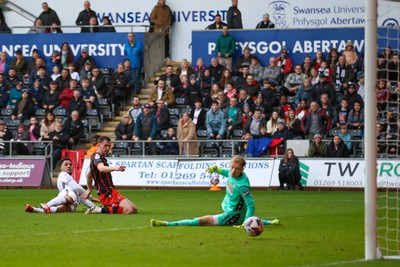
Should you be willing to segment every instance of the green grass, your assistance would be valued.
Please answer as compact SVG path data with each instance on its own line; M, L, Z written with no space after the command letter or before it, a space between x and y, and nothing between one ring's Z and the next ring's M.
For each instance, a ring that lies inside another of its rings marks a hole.
M79 207L77 213L55 214L30 214L23 211L25 203L37 204L48 200L56 195L56 190L0 190L0 266L204 266L386 266L399 266L399 261L382 261L364 262L364 196L362 192L297 192L253 191L256 204L256 215L263 218L280 218L283 226L268 226L261 236L254 238L247 236L242 230L230 227L149 227L150 219L174 220L221 213L220 204L225 192L193 191L120 190L139 207L139 215L83 215L83 206Z

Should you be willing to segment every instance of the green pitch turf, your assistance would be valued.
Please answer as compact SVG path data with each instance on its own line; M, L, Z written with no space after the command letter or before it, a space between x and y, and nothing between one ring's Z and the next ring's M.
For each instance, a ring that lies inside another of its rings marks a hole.
M243 230L231 227L150 227L150 219L176 220L221 212L220 204L225 192L193 191L186 190L168 191L144 190L120 190L138 206L140 214L134 215L84 215L84 209L81 205L76 213L56 214L32 214L24 212L24 203L35 205L48 200L56 195L56 190L0 190L0 266L88 266L92 267L107 266L386 266L400 266L400 261L383 261L363 262L364 254L364 196L362 192L299 192L253 191L256 205L256 215L263 218L279 218L283 226L267 226L263 234L255 238L247 236Z

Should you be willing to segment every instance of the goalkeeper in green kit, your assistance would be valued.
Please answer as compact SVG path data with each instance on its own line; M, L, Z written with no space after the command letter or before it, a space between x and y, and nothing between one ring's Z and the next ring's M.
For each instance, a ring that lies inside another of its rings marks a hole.
M246 163L244 158L240 156L234 156L230 162L230 170L226 169L222 169L214 165L208 168L207 172L211 173L215 172L223 176L227 177L226 195L222 203L222 208L224 213L217 215L207 215L199 218L170 222L151 219L151 226L206 226L229 225L242 225L247 218L254 216L255 210L254 200L250 188L250 184L247 176L243 171ZM277 219L272 220L262 220L265 225L273 224L278 226L281 222Z

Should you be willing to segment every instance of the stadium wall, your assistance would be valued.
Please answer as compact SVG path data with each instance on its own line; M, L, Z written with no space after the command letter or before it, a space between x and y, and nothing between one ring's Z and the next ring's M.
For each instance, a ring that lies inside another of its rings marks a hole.
M254 29L256 25L262 18L263 14L268 13L278 29L307 29L330 28L364 27L365 21L365 0L355 0L350 2L346 0L338 0L334 1L326 0L315 1L311 0L298 1L294 0L278 1L250 0L248 1L239 1L239 8L242 13L244 29ZM175 20L172 30L172 59L177 60L184 58L191 59L191 31L205 29L214 19L215 14L220 13L226 22L226 11L231 4L230 0L221 1L209 0L198 1L192 0L168 0L167 4L171 7ZM92 1L92 9L96 11L99 20L108 15L114 25L134 26L134 32L143 32L147 29L139 26L149 24L150 12L157 1L121 0L114 0L111 5L106 1ZM66 1L48 0L49 6L57 12L63 25L74 25L79 12L83 9L83 0L74 0ZM398 26L400 19L399 11L400 3L389 1L379 1L379 11L378 26ZM25 33L33 23L14 12L5 12L6 21L10 27L19 26L27 26L23 29L15 29L14 32ZM41 6L42 1L36 0L31 1L21 0L11 0L31 13L39 15L42 11ZM77 29L65 28L63 32L77 32Z
M212 159L208 160L200 159L153 159L109 158L107 163L111 166L117 166L121 165L126 166L126 172L113 172L113 178L115 186L148 187L166 188L173 187L181 188L184 187L207 188L211 186L210 182L211 174L204 172L208 167L215 164L222 168L229 168L229 159ZM302 184L307 187L330 188L363 188L365 181L365 163L363 159L312 159L300 158L300 166L302 178ZM247 160L245 171L250 181L251 187L279 187L278 171L280 159L266 158L258 159L252 158ZM378 180L377 179L378 188L396 188L400 187L400 160L378 160L377 168ZM80 179L80 184L86 185L86 175L89 170L90 159L86 159L84 163ZM220 182L219 186L226 187L226 178L220 176Z

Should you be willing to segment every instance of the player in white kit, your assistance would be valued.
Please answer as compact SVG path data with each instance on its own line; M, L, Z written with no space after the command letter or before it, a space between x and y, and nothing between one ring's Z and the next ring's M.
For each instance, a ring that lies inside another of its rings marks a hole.
M60 164L60 168L61 172L58 177L57 182L57 187L59 191L58 196L52 199L45 204L40 204L39 208L34 207L26 203L25 210L27 212L51 213L62 212L72 212L76 210L77 206L81 203L90 208L96 206L88 199L84 199L80 197L86 190L73 179L72 175L72 161L68 158L62 158ZM90 195L90 199L94 202L101 202L96 198Z

